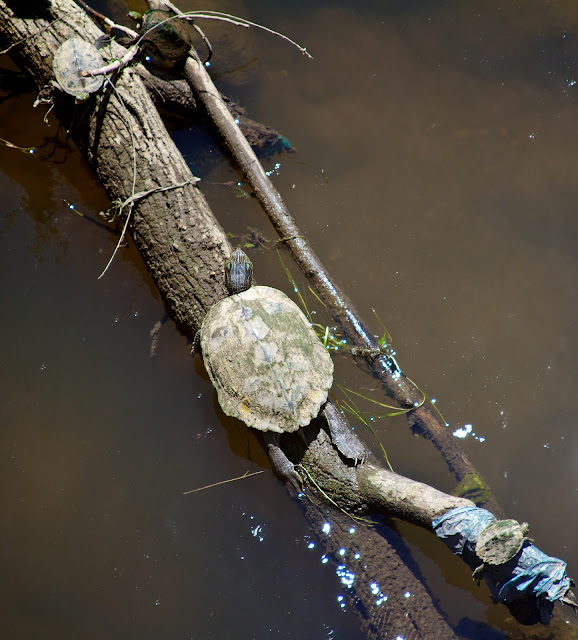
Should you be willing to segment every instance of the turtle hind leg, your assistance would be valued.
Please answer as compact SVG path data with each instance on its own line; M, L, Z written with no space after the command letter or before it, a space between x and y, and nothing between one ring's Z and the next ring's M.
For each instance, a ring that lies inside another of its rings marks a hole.
M361 441L356 438L350 430L348 424L332 402L329 399L323 407L323 412L330 430L331 439L333 443L344 457L353 461L355 465L363 463L368 454L367 450Z
M275 474L298 493L301 493L303 489L303 483L301 478L295 470L293 463L288 459L280 447L277 435L271 432L265 432L262 434L266 446L266 450Z
M200 334L201 334L200 330L198 330L195 335L192 345L190 353L193 358L198 354L202 354L201 351Z

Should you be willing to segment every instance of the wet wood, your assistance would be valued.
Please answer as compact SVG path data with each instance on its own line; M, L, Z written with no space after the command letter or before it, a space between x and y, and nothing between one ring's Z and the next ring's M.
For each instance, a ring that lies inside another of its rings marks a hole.
M346 609L352 607L361 612L361 627L367 640L402 637L406 640L430 639L435 640L453 640L457 638L435 600L432 599L424 580L416 580L414 573L419 571L411 559L411 553L398 533L391 527L375 523L369 526L324 505L309 504L304 511L312 531L317 532L312 538L327 556L338 558L338 571L347 585L353 581L351 589L344 587L342 593L342 603ZM323 533L328 523L332 526L328 534Z
M15 3L0 1L2 49L11 45L9 53L16 63L33 76L42 96L54 102L54 111L97 174L111 201L124 201L134 194L168 186L185 185L165 192L153 192L135 203L131 223L132 236L174 320L185 334L194 335L208 308L225 294L221 265L230 250L224 232L213 215L182 156L172 141L138 74L127 68L117 80L114 91L91 97L86 103L75 105L70 97L53 88L52 58L59 45L69 37L76 34L93 43L102 33L76 4L68 0L61 0L47 8L44 2ZM113 43L114 55L122 56L123 48Z
M431 522L451 509L466 506L475 506L473 502L466 499L446 494L432 487L399 475L381 467L371 455L364 464L355 467L342 461L339 452L332 446L330 436L322 425L321 420L316 420L301 433L284 436L284 446L290 453L293 460L304 467L309 487L319 487L338 508L353 515L382 514L388 517L396 517L431 530Z

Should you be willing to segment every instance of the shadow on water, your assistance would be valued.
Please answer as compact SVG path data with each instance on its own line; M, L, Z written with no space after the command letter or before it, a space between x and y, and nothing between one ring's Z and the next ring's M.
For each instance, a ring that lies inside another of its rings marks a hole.
M575 119L578 14L570 3L416 2L328 3L262 3L230 3L245 16L279 29L307 46L315 60L307 61L285 43L253 30L238 36L243 45L230 60L218 51L214 63L223 91L249 108L249 116L273 126L289 138L298 153L276 158L275 180L298 221L333 274L368 320L374 307L394 338L400 365L439 405L453 432L472 425L461 445L492 487L508 516L531 522L531 535L542 549L569 562L569 575L578 575L575 540L578 522L569 489L576 486L575 452L578 445L572 409L577 381L576 287L578 283L575 167L578 153ZM320 537L270 474L263 453L245 427L222 416L201 362L191 362L187 343L168 322L161 327L156 357L150 358L151 332L165 312L134 249L121 250L105 279L95 280L114 249L117 237L69 210L66 200L96 221L109 204L96 179L72 148L64 163L0 146L2 307L1 486L4 521L0 554L5 572L0 601L2 638L348 638L365 638L351 604L341 607L337 557L323 563L319 546L309 546ZM471 638L515 637L519 630L461 563L428 533L400 522L395 528L455 632ZM412 438L403 417L375 423L396 471L449 492L454 484L429 444ZM202 187L225 230L243 234L249 225L274 236L252 199L235 197L236 173L225 163L210 163ZM54 120L47 129L29 93L0 102L0 137L20 146L38 146L57 130ZM274 251L254 253L259 281L289 290ZM367 394L374 387L344 356L335 360L340 384ZM263 474L184 497L183 492L262 468ZM198 161L187 131L174 136L191 165ZM224 35L234 47L238 34L228 26ZM223 27L206 25L218 42Z

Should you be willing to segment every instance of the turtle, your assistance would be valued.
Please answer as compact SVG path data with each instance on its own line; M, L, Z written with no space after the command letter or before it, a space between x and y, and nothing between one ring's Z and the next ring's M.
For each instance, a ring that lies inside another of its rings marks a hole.
M322 412L327 420L333 443L344 456L355 464L362 462L366 456L365 447L351 432L341 414L328 398L333 379L333 363L328 352L322 345L306 317L296 304L280 290L266 286L253 286L253 264L241 249L236 249L225 266L225 282L229 295L210 308L194 341L193 354L200 348L206 369L217 394L223 412L262 432L268 454L275 473L299 493L302 489L302 479L279 446L279 434L295 432Z
M533 542L530 538L526 537L529 527L525 522L521 523L512 519L494 521L481 531L476 542L475 553L483 563L473 571L473 578L480 576L488 565L496 566L504 564L513 558L522 548L525 542Z
M136 12L129 12L130 16L138 22L141 35L129 43L134 44L141 39L141 47L145 55L152 56L159 65L171 67L183 62L186 58L192 46L191 28L187 20L179 18L172 11L158 10L150 10L141 15Z
M53 62L53 70L59 88L67 93L76 97L77 101L87 100L89 94L99 90L104 82L103 76L83 76L82 72L86 70L94 70L104 66L103 57L95 46L78 37L70 37L57 49Z

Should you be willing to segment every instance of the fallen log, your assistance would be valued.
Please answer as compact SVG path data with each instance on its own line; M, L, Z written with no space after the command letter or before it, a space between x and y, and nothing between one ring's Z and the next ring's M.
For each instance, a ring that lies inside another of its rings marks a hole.
M279 194L264 170L240 128L229 105L225 104L196 52L191 48L192 54L182 64L182 72L194 95L203 104L223 143L227 146L255 195L299 265L353 347L350 353L362 357L364 366L383 383L389 394L403 407L407 408L406 415L413 431L431 440L443 457L459 483L455 493L475 501L497 513L503 513L488 486L430 407L421 391L400 369L390 346L381 347L351 302L334 282L298 228ZM184 16L169 0L149 0L150 9L161 10L171 8L163 22L171 21L176 13ZM139 40L137 33L122 26L122 31L132 37L128 43L133 47L121 58L127 62L135 57ZM110 29L110 21L100 14L96 14ZM144 33L140 39L148 37Z
M71 100L52 89L52 58L60 43L74 32L88 41L95 41L101 34L79 8L67 0L55 1L49 10L43 3L28 5L23 13L0 0L0 11L3 18L0 34L17 63L31 73L42 91L43 101L51 97L56 112L96 171L111 199L125 203L127 224L130 219L133 238L163 297L172 316L185 335L193 336L210 305L225 295L221 267L230 250L223 232L212 215L190 172L169 137L136 73L128 68L116 79L115 88L81 105L72 105ZM308 431L311 442L305 451L294 453L315 482L335 503L351 513L381 513L410 520L431 529L433 518L459 506L473 506L470 501L441 494L435 490L386 473L372 463L355 470L342 463L319 425L313 425ZM440 627L438 635L421 631L411 637L451 637L451 631ZM122 56L121 47L112 44L115 55ZM407 405L409 390L402 393ZM374 356L378 363L387 356ZM392 375L389 361L386 375ZM289 448L302 444L288 443ZM387 476L391 484L383 484Z
M422 392L399 368L390 348L383 349L351 301L335 282L301 232L286 206L281 195L274 186L256 157L224 103L199 57L195 54L186 61L183 72L185 78L206 109L221 137L280 237L320 298L337 323L352 349L353 355L358 354L361 366L368 369L384 386L401 407L408 408L407 419L413 432L430 440L443 457L459 484L458 493L497 513L503 513L486 483L426 401ZM154 9L162 9L168 6L178 11L168 0L149 0L149 6Z

